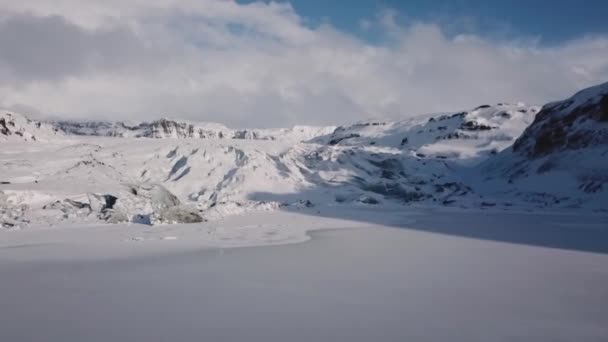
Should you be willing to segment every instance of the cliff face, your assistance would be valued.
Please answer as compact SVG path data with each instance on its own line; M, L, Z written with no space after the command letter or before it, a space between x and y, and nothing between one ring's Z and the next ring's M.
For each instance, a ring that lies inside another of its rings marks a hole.
M194 123L183 121L179 121L162 118L151 122L144 122L133 124L122 122L88 121L59 121L50 123L59 130L70 135L99 136L122 137L151 138L218 138L231 137L231 130L224 126L219 124L209 123Z
M307 140L331 131L335 127L318 127L298 126L288 129L232 129L220 124L208 122L194 122L162 118L154 121L137 123L97 121L56 121L48 123L58 130L68 135L119 137L133 138L180 139L190 138L199 139L228 139L263 140L290 139L296 141Z
M568 150L576 150L608 144L608 82L603 84L583 90L566 100L552 103L545 105L537 115L533 123L527 128L519 139L513 144L513 151L529 158L536 158L549 155L556 152Z
M186 122L182 122L166 119L165 118L148 123L139 124L142 132L141 137L162 138L223 138L228 136L229 129L220 125L214 124L197 124Z

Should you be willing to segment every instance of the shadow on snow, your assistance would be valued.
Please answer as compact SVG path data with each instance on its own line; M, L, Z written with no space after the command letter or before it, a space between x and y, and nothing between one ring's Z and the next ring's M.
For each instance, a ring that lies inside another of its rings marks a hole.
M485 209L460 209L436 207L437 208L419 208L408 206L390 210L384 209L380 206L362 205L353 210L338 206L317 206L311 207L285 206L281 210L315 216L359 221L405 229L459 237L533 246L588 252L608 254L608 218L605 214L579 213L504 211ZM251 195L251 199L291 203L319 197L319 193L312 190L304 193L291 194L256 193Z

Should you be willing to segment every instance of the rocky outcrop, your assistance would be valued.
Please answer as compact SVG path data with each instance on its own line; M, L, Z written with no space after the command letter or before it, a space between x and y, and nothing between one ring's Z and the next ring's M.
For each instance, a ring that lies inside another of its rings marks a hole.
M566 100L550 103L542 107L532 123L515 142L513 146L480 165L481 178L494 182L491 186L483 182L478 185L478 189L498 187L494 192L513 194L530 202L545 206L580 207L592 202L596 210L608 210L605 205L608 201L608 82L581 91Z
M45 139L58 133L55 130L39 121L33 120L16 113L5 111L0 111L0 140L32 141L36 141L40 138Z
M85 221L101 221L109 223L119 223L130 222L152 224L196 223L205 221L195 208L182 204L176 196L159 184L143 184L145 185L129 186L127 191L116 194L105 194L89 193L84 196L54 201L43 206L42 210L48 212L51 218L53 212L57 213L64 219L77 219ZM14 214L18 208L12 208L10 212L6 210L0 213ZM11 224L15 224L15 217L10 221L2 220ZM0 191L0 205L2 202L2 195Z
M583 90L567 100L551 103L544 106L536 116L534 122L527 128L519 139L513 144L513 151L531 158L542 157L558 151L583 149L589 147L608 144L608 82L603 84Z
M131 186L131 193L137 196L145 199L149 202L152 209L151 213L135 213L135 220L140 222L148 220L150 224L186 223L196 223L205 221L195 209L182 204L180 200L173 194L160 184L143 185L135 186Z
M55 121L50 123L65 134L73 135L92 136L127 137L142 138L174 138L178 139L189 138L198 138L203 139L207 138L220 139L231 137L233 134L231 130L224 126L212 123L195 123L183 121L172 120L164 118L150 122L143 122L134 124L130 124L125 122L89 121Z

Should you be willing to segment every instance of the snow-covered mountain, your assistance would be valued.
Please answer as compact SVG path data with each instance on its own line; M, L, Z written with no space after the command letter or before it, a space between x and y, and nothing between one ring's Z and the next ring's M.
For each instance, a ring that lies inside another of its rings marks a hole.
M606 210L607 139L606 88L605 84L579 93L569 100L548 104L542 108L515 104L484 105L468 111L419 117L394 122L370 121L337 127L296 127L289 129L261 129L234 130L218 124L196 123L163 119L149 123L65 122L40 123L15 114L3 114L0 129L4 137L0 158L0 220L4 226L63 221L118 222L194 222L252 210L294 209L319 206L394 206L411 205L509 209L568 208ZM42 145L38 136L46 138Z
M514 193L546 205L561 204L568 204L575 207L582 206L589 202L595 203L598 208L608 209L608 195L608 82L600 85L583 90L566 100L550 103L544 106L536 116L534 121L515 142L512 147L495 157L486 161L480 168L482 173L504 193Z
M374 121L357 123L349 126L340 126L330 135L319 137L314 141L331 145L350 146L366 146L371 145L397 148L404 151L412 152L423 158L437 158L465 162L472 162L481 160L510 146L513 142L532 121L540 108L521 104L507 104L501 103L494 106L482 105L472 110L440 115L427 115L395 122Z
M537 158L552 154L570 150L578 150L589 148L605 147L608 143L608 82L603 84L583 90L566 100L547 104L535 118L533 124L528 127L513 146L513 152L532 158Z
M30 119L20 114L0 109L0 141L33 141L42 140L42 141L53 138L60 134L54 126L38 121Z
M126 137L165 138L222 138L231 136L229 129L221 124L211 123L196 123L184 121L179 121L163 118L152 122L133 123L123 122L91 121L56 121L51 123L59 130L67 134L91 136Z
M174 120L164 118L154 121L137 123L98 121L55 121L48 123L60 131L69 135L94 136L117 137L172 139L184 139L188 138L205 139L233 139L264 140L287 139L305 140L331 131L334 127L321 127L299 126L289 129L231 129L221 124L206 122L194 122L183 120Z

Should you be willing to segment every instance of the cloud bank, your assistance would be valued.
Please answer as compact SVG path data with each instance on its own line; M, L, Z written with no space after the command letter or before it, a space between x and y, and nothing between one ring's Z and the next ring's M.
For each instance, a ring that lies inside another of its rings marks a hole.
M396 24L394 11L387 11L365 21L365 30L379 30L384 38L381 43L370 43L349 32L342 32L327 24L312 27L289 4L268 2L247 4L217 0L115 0L97 1L63 0L0 1L0 108L26 108L45 115L84 119L153 119L164 116L202 121L216 121L232 126L276 127L297 124L334 124L373 117L400 118L417 114L465 109L484 103L523 101L538 104L565 97L581 88L608 80L608 36L583 37L553 46L541 46L532 40L496 41L477 35L446 35L439 24L420 22Z

